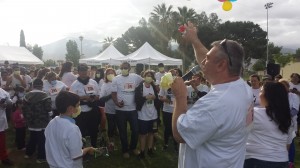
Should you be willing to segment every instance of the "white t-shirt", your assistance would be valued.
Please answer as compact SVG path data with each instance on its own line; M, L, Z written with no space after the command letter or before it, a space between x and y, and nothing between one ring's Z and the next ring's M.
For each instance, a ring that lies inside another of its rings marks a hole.
M78 126L71 122L72 119L65 118L59 117L61 116L57 116L50 121L45 130L45 134L46 142L45 141L46 158L50 168L56 168L60 167L69 168L83 168L82 162L82 158L78 158L83 155L82 146L82 136ZM72 160L77 157L78 159Z
M66 91L67 86L62 82L57 80L55 81L57 81L55 85L51 85L48 81L49 80L44 80L43 83L43 91L48 94L51 98L52 104L52 109L56 109L55 101L56 97L60 91Z
M201 84L197 86L197 90L198 90L197 92L194 90L192 86L187 86L188 100L188 109L199 99L197 99L198 97L198 93L197 93L198 91L203 92L204 92L208 93L209 91L209 89L207 85L205 85Z
M71 72L65 72L62 77L61 81L65 84L70 88L72 84L77 78L78 77Z
M100 79L98 83L99 93L101 92L101 88L104 83L104 80L102 79Z
M6 109L1 107L0 108L0 132L4 131L4 130L8 129L8 125L6 115ZM10 94L1 88L0 89L0 101L1 99L5 99L9 100L10 95L8 95Z
M255 101L254 102L254 107L261 107L260 100L260 95L259 97L260 91L262 89L258 88L260 89L253 89L252 87L253 96Z
M165 75L166 73L167 72L160 73L162 72L157 72L155 75L156 83L155 81L156 85L160 85L161 77Z
M108 83L103 83L102 88L101 86L100 97L101 97L109 95L112 93L112 83L110 82L106 82ZM112 99L113 98L109 99L109 100L105 102L105 112L109 114L115 114L115 104Z
M32 82L32 78L28 75L26 75L28 74L24 75L25 82L26 84L26 88L27 90L30 89L31 84Z
M289 95L289 101L290 109L292 109L293 108L297 110L299 114L299 99L297 95L293 93L289 92L288 97ZM292 117L292 128L293 126L295 133L298 129L297 128L297 115L293 116Z
M289 81L290 89L296 88L299 92L300 90L300 83L296 85L290 82ZM300 102L300 95L297 95L299 99Z
M119 75L112 79L112 92L116 92L117 94L118 103L119 101L120 103L123 99L124 105L122 108L115 106L117 111L118 110L127 111L131 111L136 110L136 104L134 98L135 89L143 79L143 78L136 74L132 73L131 73L127 76L125 76Z
M162 89L161 87L159 94L159 96L166 97L170 100L172 100L169 103L165 102L163 104L163 112L166 112L173 113L174 105L175 98L173 94L173 93L170 88L168 89Z
M250 108L253 102L253 95L250 87L241 79L235 81L223 84L214 85L208 94L199 99L186 113L179 116L177 123L177 128L179 133L185 141L185 144L181 144L178 164L180 168L206 168L210 167L223 168L242 168L244 163L245 153L245 146L247 138L246 120L249 108Z
M246 147L246 159L253 158L266 161L280 162L284 162L288 161L288 153L286 145L291 143L294 137L295 137L295 133L293 133L293 129L289 129L289 134L284 134L278 129L278 125L272 120L267 116L265 108L254 107L253 126L249 134Z
M154 105L154 100L146 100L146 101L142 107L141 111L138 111L138 119L141 120L147 121L157 119L157 113L156 109ZM150 84L150 86L148 89L143 83L143 97L144 97L151 94L152 95L154 95L154 89Z
M76 94L81 97L82 96L94 95L99 96L99 90L98 85L96 81L92 79L89 79L89 81L87 85L83 85L82 83L77 80L74 82L73 83L70 88L70 92L72 92ZM80 105L81 107L81 112L87 112L93 109L87 105Z

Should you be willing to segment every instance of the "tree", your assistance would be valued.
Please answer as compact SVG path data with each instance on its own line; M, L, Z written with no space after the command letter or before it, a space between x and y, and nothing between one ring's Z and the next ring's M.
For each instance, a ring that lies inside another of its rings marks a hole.
M300 49L299 47L296 51L295 56L296 59L300 60Z
M174 31L174 21L173 16L174 18L174 13L172 9L173 7L172 5L168 6L164 3L163 3L160 5L155 6L153 12L150 13L149 23L151 32L153 33L153 36L157 38L157 42L158 42L157 48L161 51L165 52L168 50L168 46L169 42L170 41Z
M285 55L279 54L274 55L273 57L277 64L278 63L282 68L284 67L289 63L293 61L293 55L291 54Z
M79 62L80 57L80 53L76 42L75 40L69 40L66 44L66 48L67 52L66 57L66 61L72 61L74 64L74 66L77 66Z
M104 40L104 45L102 46L102 50L100 50L100 52L98 53L100 53L106 49L107 48L113 43L114 39L113 37L106 37Z
M54 60L50 59L48 61L47 59L44 63L45 66L47 67L51 67L56 66L56 62Z
M257 60L257 62L252 66L252 70L257 71L261 71L265 70L266 66L265 68L265 61L261 59Z
M183 62L183 69L185 70L188 66L194 59L192 46L188 44L181 38L181 34L177 31L178 27L176 27L176 33L175 38L179 45L179 49L181 52L181 54ZM175 21L173 22L182 23L180 24L187 23L188 21L195 22L196 22L197 16L197 14L194 9L190 8L190 9L185 6L181 7L178 7L178 12L176 12L174 17Z
M32 54L36 56L37 57L42 60L43 55L43 51L41 46L40 48L37 44L35 44L32 49Z
M20 35L20 47L25 47L26 48L25 36L23 30L21 30Z
M267 33L264 31L262 29L258 24L254 24L253 22L248 21L240 22L242 21L234 22L227 21L219 26L218 31L221 35L221 39L225 38L238 41L240 43L241 43L244 48L245 54L245 60L251 60L247 57L258 59L266 57L265 56L266 46L267 42L266 37Z

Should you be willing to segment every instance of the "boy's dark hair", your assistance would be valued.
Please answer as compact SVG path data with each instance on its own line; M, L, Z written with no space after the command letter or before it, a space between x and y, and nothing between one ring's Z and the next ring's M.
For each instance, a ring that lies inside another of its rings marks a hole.
M68 107L71 106L75 107L78 102L80 101L80 97L77 95L71 92L65 91L61 91L57 96L55 102L55 103L58 113L62 114L66 112Z
M37 80L36 78L33 82L33 88L39 88L43 87L43 81L42 80L37 78Z
M164 64L163 63L159 63L158 66L159 67L164 67Z

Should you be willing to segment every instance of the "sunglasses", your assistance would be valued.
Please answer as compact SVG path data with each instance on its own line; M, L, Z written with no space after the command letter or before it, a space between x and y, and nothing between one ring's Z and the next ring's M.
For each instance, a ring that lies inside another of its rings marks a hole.
M221 41L220 44L224 50L228 57L229 61L229 65L232 66L232 63L231 58L228 51L226 43L227 39L225 39Z

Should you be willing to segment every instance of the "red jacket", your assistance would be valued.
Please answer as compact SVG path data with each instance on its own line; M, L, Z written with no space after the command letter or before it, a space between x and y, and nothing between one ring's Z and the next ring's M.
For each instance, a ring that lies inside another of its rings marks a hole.
M25 121L22 111L19 109L17 109L13 114L13 123L15 128L21 128L25 127Z

